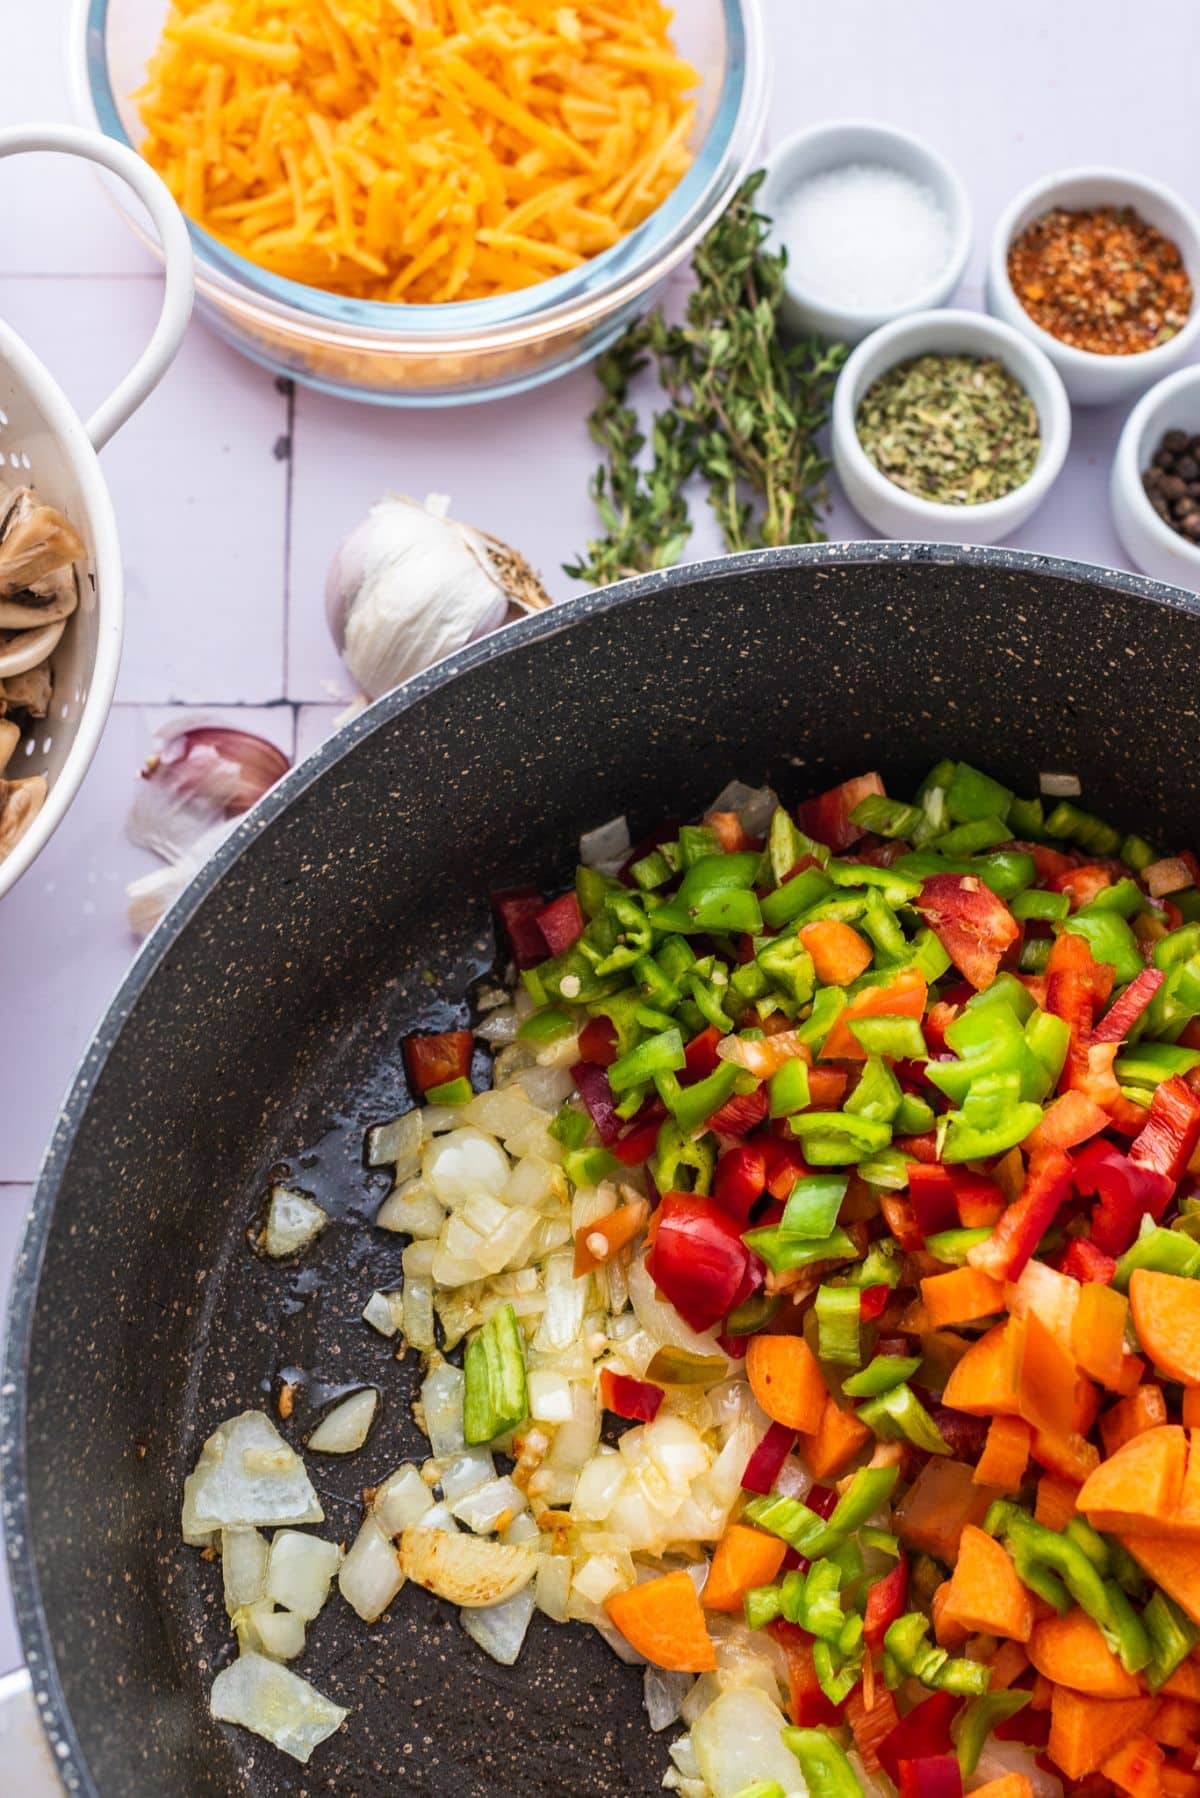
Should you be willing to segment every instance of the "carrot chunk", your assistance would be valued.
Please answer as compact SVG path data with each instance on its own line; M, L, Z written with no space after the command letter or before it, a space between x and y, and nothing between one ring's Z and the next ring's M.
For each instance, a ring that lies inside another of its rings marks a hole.
M1023 1642L1029 1641L1034 1625L1033 1597L1017 1576L1010 1556L1000 1543L970 1523L962 1531L945 1606L946 1616L973 1633L987 1633Z
M1030 1452L1031 1427L1020 1418L997 1416L991 1420L983 1452L973 1472L973 1482L1007 1493L1016 1492L1022 1484Z
M1004 1310L1004 1287L988 1275L967 1265L950 1271L925 1277L920 1281L927 1330L939 1329L993 1315Z
M787 1544L780 1539L745 1525L733 1524L726 1531L715 1550L702 1597L703 1608L724 1612L741 1612L746 1592L755 1587L771 1584L778 1575L787 1552Z
M1187 1458L1187 1435L1180 1426L1164 1425L1138 1434L1097 1467L1084 1484L1077 1503L1095 1529L1108 1532L1159 1536L1170 1531L1179 1507Z
M1119 1659L1107 1645L1097 1624L1081 1608L1075 1608L1062 1617L1053 1616L1034 1624L1026 1649L1034 1668L1055 1683L1097 1698L1116 1699L1137 1697L1140 1688L1136 1677L1126 1672Z
M943 1393L943 1401L947 1406L980 1416L1017 1414L1017 1386L1024 1330L1011 1319L1005 1324L997 1325L971 1346L954 1367Z
M822 985L847 986L866 970L873 958L873 950L864 938L848 924L831 918L802 926L798 933L801 942L812 958L817 978Z
M1200 1384L1200 1282L1139 1267L1130 1279L1130 1299L1134 1323L1141 1346L1157 1369L1168 1378L1190 1385Z
M1167 1411L1164 1396L1160 1387L1150 1381L1138 1386L1134 1392L1110 1408L1100 1420L1100 1432L1106 1455L1112 1456L1123 1444L1138 1434L1167 1423Z
M1159 1798L1163 1790L1160 1775L1165 1759L1163 1752L1148 1734L1139 1734L1103 1763L1102 1771L1119 1791L1133 1798Z
M816 1359L801 1336L756 1334L747 1344L746 1371L753 1394L763 1411L774 1421L800 1432L813 1433L819 1428L828 1391Z
M1077 1365L1100 1384L1119 1391L1126 1359L1124 1345L1128 1303L1124 1295L1107 1286L1093 1282L1082 1287L1071 1325L1071 1346Z
M1144 1729L1153 1714L1156 1702L1150 1698L1113 1700L1095 1699L1065 1686L1056 1686L1052 1695L1050 1732L1047 1750L1049 1756L1069 1779L1081 1779L1097 1770L1127 1741Z
M854 1411L841 1409L831 1395L827 1395L815 1433L803 1435L800 1446L815 1479L822 1480L840 1472L871 1438L870 1428L861 1422Z
M972 1469L961 1462L938 1457L928 1461L894 1513L894 1526L897 1533L908 1546L950 1563L956 1554L960 1537L966 1525L981 1523L994 1494L972 1482Z
M702 1672L716 1670L716 1655L693 1582L686 1572L678 1571L634 1586L605 1599L605 1609L613 1624L645 1659L662 1668L675 1671Z
M973 1789L972 1798L1034 1798L1032 1783L1027 1775L1017 1773L1010 1773Z
M1195 1543L1188 1540L1121 1534L1118 1538L1142 1568L1187 1614L1195 1622L1200 1624L1200 1560Z
M1035 1510L1035 1520L1049 1528L1060 1532L1077 1513L1077 1500L1081 1487L1079 1482L1051 1473L1045 1473L1039 1482Z

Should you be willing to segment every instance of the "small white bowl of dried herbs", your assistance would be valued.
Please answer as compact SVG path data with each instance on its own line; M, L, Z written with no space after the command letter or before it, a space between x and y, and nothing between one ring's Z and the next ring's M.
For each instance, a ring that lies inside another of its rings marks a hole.
M833 464L848 499L865 520L884 536L961 543L995 543L1020 527L1045 497L1062 468L1070 441L1070 408L1063 382L1044 352L1008 325L978 313L935 309L905 317L876 330L854 350L840 375L832 409Z

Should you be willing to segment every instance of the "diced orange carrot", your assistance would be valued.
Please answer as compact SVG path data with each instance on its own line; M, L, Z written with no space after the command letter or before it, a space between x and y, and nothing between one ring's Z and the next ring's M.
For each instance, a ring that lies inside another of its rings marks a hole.
M928 1276L921 1280L922 1301L929 1329L938 1329L976 1320L1004 1311L1004 1287L986 1274L968 1265L947 1272Z
M994 1496L986 1489L972 1483L972 1469L963 1463L934 1456L925 1465L894 1513L894 1527L901 1539L911 1548L928 1553L949 1564L953 1561L964 1526L981 1523Z
M1187 1434L1180 1426L1162 1425L1133 1437L1091 1473L1079 1494L1078 1505L1094 1529L1115 1533L1161 1536L1174 1522L1180 1502L1188 1450Z
M1056 1685L1052 1698L1050 1734L1047 1749L1048 1755L1069 1779L1081 1779L1096 1770L1127 1741L1143 1730L1153 1714L1156 1702L1150 1698L1108 1700L1092 1698L1070 1688Z
M827 1395L815 1433L802 1435L800 1447L815 1479L822 1480L840 1473L871 1438L870 1428L861 1422L853 1410L842 1410L831 1395Z
M1097 1281L1082 1286L1071 1327L1071 1347L1078 1366L1105 1387L1118 1389L1122 1376L1125 1356L1124 1343L1129 1304L1124 1295Z
M1143 1382L1134 1392L1111 1407L1100 1419L1100 1433L1106 1455L1110 1456L1135 1435L1167 1423L1167 1409L1161 1387L1152 1382Z
M1074 1428L1074 1403L1077 1374L1072 1356L1036 1314L1031 1312L1024 1318L1024 1352L1021 1363L1017 1400L1019 1412L1035 1431L1062 1438L1069 1436Z
M1006 1305L1012 1317L1024 1318L1033 1312L1066 1352L1073 1352L1072 1335L1073 1322L1083 1289L1078 1281L1032 1258L1026 1265L1017 1281L1008 1284L1005 1289Z
M1098 1698L1116 1699L1137 1697L1140 1689L1137 1678L1126 1671L1117 1657L1107 1645L1097 1624L1080 1608L1076 1607L1062 1617L1054 1616L1035 1624L1028 1640L1027 1652L1034 1667L1053 1682Z
M1024 1330L1011 1319L1007 1323L997 1325L974 1343L952 1371L943 1394L943 1401L947 1406L980 1416L1017 1414L1017 1385Z
M1165 1766L1161 1768L1159 1776L1162 1798L1200 1798L1200 1774L1188 1771L1178 1766ZM1189 1747L1188 1754L1193 1753Z
M1135 1737L1102 1763L1102 1771L1119 1791L1133 1798L1161 1798L1162 1789L1160 1775L1165 1758L1162 1750L1148 1734L1141 1733Z
M1028 1776L1014 1772L1002 1776L974 1789L971 1798L1034 1798L1032 1783Z
M816 1359L800 1335L760 1334L752 1335L747 1346L746 1372L754 1397L767 1416L786 1427L807 1433L815 1432L819 1427L828 1391Z
M1142 1356L1130 1353L1126 1353L1118 1382L1114 1389L1123 1397L1131 1396L1142 1381L1146 1373L1147 1363Z
M1184 1660L1164 1684L1161 1690L1163 1696L1191 1701L1200 1704L1200 1658L1194 1655Z
M947 1579L942 1581L934 1591L931 1603L931 1614L934 1636L939 1645L952 1651L960 1649L968 1640L972 1632L956 1618L949 1614L947 1610L951 1581Z
M1073 1399L1072 1433L1085 1436L1090 1435L1098 1414L1101 1399L1100 1389L1092 1382L1081 1376L1077 1379Z
M882 1765L877 1752L878 1746L899 1723L899 1715L892 1695L879 1680L872 1695L873 1701L868 1709L862 1684L857 1685L844 1705L845 1715L850 1725L856 1747L868 1772L879 1772Z
M1189 1428L1200 1427L1200 1386L1195 1387L1185 1387L1182 1397L1182 1421L1184 1426Z
M1052 1473L1045 1473L1039 1481L1034 1515L1036 1521L1055 1531L1061 1531L1077 1512L1077 1498L1081 1488L1080 1483Z
M636 1200L580 1227L575 1235L574 1276L579 1278L608 1262L637 1235L647 1220L650 1208L645 1200Z
M1035 1624L1031 1594L1018 1578L1012 1560L1002 1545L982 1530L968 1523L962 1530L945 1605L947 1618L961 1623L970 1633L981 1632L1027 1643Z
M991 1420L983 1452L973 1472L974 1482L1008 1494L1016 1492L1022 1484L1029 1457L1032 1433L1029 1425L1019 1418L998 1416Z
M1200 1560L1195 1543L1185 1539L1174 1540L1144 1536L1121 1535L1117 1538L1124 1544L1143 1569L1187 1614L1195 1622L1200 1624Z
M1010 1639L1002 1642L995 1651L990 1662L992 1675L989 1691L1005 1690L1021 1678L1029 1664L1027 1653L1022 1645Z
M798 933L801 942L812 958L817 979L822 985L847 986L866 970L873 958L873 950L870 944L848 924L830 918L802 926Z
M889 984L866 988L851 999L831 1028L820 1051L820 1058L826 1060L866 1060L866 1054L849 1029L850 1023L869 1017L886 1016L904 1016L920 1019L924 1013L928 992L927 981L917 968L904 968Z
M615 1626L644 1658L655 1665L673 1671L702 1672L716 1670L716 1655L694 1584L686 1571L679 1571L635 1585L606 1599L604 1608Z
M1035 1430L1031 1446L1032 1458L1047 1470L1081 1485L1101 1462L1099 1452L1093 1444L1081 1435L1073 1433L1063 1437Z
M1051 1708L1052 1698L1055 1687L1053 1682L1040 1673L1036 1673L1031 1691L1030 1710L1045 1712Z
M1200 1735L1200 1703L1176 1697L1167 1697L1161 1701L1148 1732L1160 1743L1167 1747L1180 1748L1195 1741Z
M738 814L733 811L710 811L703 815L703 824L714 831L722 852L729 853L745 850L750 843Z
M778 1575L787 1551L786 1543L759 1530L740 1524L733 1524L727 1530L716 1547L702 1596L703 1609L741 1613L746 1592L755 1587L771 1584Z
M1068 1090L1053 1101L1045 1110L1041 1122L1023 1141L1025 1152L1032 1155L1055 1149L1068 1150L1084 1142L1109 1127L1110 1121L1108 1114L1084 1094L1075 1090Z
M1139 1267L1130 1278L1130 1301L1135 1328L1142 1348L1156 1368L1169 1379L1180 1381L1187 1385L1200 1384L1200 1282Z

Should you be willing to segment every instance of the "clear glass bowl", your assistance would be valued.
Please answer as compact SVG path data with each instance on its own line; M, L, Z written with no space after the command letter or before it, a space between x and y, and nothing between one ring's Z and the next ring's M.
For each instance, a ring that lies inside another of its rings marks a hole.
M674 28L676 45L702 73L693 166L667 200L635 232L577 269L513 294L485 300L428 305L357 301L274 276L227 249L201 228L190 226L196 258L198 307L222 335L256 362L327 392L386 405L447 405L512 394L565 373L597 355L649 301L721 212L755 164L766 104L766 58L759 0L680 0ZM81 119L136 149L142 134L133 101L167 11L167 0L75 0L69 55L74 102ZM141 219L113 190L135 229L142 233Z

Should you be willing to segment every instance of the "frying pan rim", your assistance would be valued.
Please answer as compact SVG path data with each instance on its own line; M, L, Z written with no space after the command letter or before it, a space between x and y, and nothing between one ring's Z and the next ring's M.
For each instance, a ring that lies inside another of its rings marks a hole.
M806 566L842 569L879 564L942 566L994 574L1020 572L1103 589L1140 602L1195 615L1200 608L1198 596L1148 578L1086 562L1004 547L860 540L770 549L703 560L636 577L564 601L471 644L379 699L289 772L234 828L141 947L82 1055L61 1106L39 1171L12 1279L0 1391L0 1501L13 1603L36 1703L60 1776L69 1792L104 1798L90 1771L62 1690L33 1558L25 1547L32 1535L26 1479L26 1376L42 1261L53 1221L56 1193L69 1161L98 1074L157 970L217 885L258 839L301 796L377 732L474 669L567 630L586 618L635 605L647 595L762 571Z

